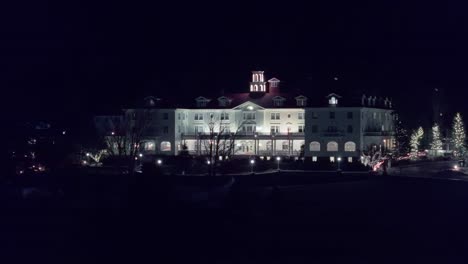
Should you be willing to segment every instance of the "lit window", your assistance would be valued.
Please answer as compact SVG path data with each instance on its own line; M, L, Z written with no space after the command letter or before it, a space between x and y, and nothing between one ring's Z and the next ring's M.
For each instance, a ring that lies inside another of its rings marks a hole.
M327 151L332 152L334 152L338 151L338 143L334 141L330 141L332 142L328 142L327 147Z
M313 156L312 159L313 162L317 162L317 156Z
M309 146L310 151L320 151L320 143L315 141L313 142L311 142Z
M345 145L345 151L348 152L355 152L356 150L356 144L354 142L348 141L350 142L346 142Z
M147 151L154 151L155 149L155 143L153 142L145 142L144 146L144 150Z
M337 105L338 103L338 101L334 96L329 99L329 104L332 105Z
M348 157L348 163L352 163L353 162L353 158L352 157Z
M161 151L171 151L171 143L167 141L163 141L162 143L161 141Z
M282 150L285 150L283 151L288 150L289 150L289 143L287 141L283 141L282 146Z
M299 120L303 120L304 118L304 114L305 113L302 112L298 113L298 118Z
M330 162L334 163L335 161L335 157L333 156L330 157Z

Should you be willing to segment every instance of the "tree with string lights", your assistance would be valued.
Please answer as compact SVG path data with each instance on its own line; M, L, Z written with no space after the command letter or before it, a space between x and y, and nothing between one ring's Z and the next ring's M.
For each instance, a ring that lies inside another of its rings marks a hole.
M432 151L435 153L441 150L442 150L442 143L440 131L439 125L436 123L435 122L432 128L432 140L430 146Z
M465 152L466 148L465 144L466 136L464 125L461 114L457 113L454 118L452 129L452 142L454 146L454 152L455 156L463 156Z
M424 135L424 132L422 127L419 127L417 130L413 131L412 136L411 134L410 141L411 153L413 157L417 157L417 152L419 151L419 147L421 143L421 141Z

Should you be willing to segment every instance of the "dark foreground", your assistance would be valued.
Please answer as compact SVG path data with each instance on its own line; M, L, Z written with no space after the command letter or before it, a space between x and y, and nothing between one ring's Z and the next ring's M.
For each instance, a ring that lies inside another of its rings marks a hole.
M199 204L176 203L159 195L157 200L144 195L134 199L121 209L103 205L86 208L71 205L72 201L65 199L40 199L25 201L11 201L2 209L0 231L0 250L5 263L138 263L144 261L158 263L276 263L397 263L468 263L468 183L452 181L394 177L357 177L355 181L345 177L342 181L322 182L300 186L284 186L275 191L269 186L234 185L230 194L220 208L205 208Z

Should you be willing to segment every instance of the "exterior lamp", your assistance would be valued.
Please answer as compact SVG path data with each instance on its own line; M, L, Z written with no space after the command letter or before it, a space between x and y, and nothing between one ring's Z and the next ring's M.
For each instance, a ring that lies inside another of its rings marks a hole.
M157 162L158 165L162 165L162 160L160 159L158 159Z
M341 157L339 157L337 158L338 164L338 170L340 171L341 170L340 167Z
M277 169L279 172L280 168L280 165L281 157L278 156L276 159L277 161Z
M253 158L251 161L250 159L251 167L251 173L253 173L254 163L255 165L255 161Z

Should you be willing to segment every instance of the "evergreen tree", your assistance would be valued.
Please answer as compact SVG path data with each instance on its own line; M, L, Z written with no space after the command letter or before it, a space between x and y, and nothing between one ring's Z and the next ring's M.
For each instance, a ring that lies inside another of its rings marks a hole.
M419 151L419 147L421 143L421 141L424 135L424 132L422 127L419 127L417 130L413 131L413 132L410 139L410 143L411 151L414 156L416 156L418 151Z
M431 150L435 151L442 150L442 143L440 131L439 126L437 123L435 123L432 128L432 141L430 145L431 146Z
M452 141L454 145L455 155L457 156L461 156L464 154L465 150L465 143L466 135L463 122L462 117L460 113L457 113L454 118L452 130Z
M395 130L396 146L397 154L400 155L404 155L410 152L409 144L409 137L407 129L403 128L402 122L397 120L395 124Z

